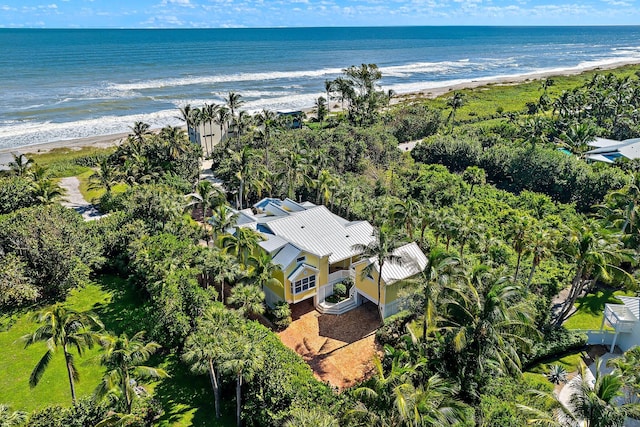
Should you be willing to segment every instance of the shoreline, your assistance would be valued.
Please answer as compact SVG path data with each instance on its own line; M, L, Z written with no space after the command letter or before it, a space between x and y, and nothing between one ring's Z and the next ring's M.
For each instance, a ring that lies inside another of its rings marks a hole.
M599 70L606 71L632 65L640 65L640 59L633 61L620 61L597 65L585 66L578 66L563 70L558 69L514 75L491 76L465 81L459 83L436 86L420 90L396 94L391 105L407 102L415 101L426 98L433 99L453 91L465 89L474 89L485 86L504 85L514 85L556 76L575 76L587 72ZM78 150L85 147L106 148L119 145L130 133L118 133L120 134L99 135L75 139L61 140L24 146L0 149L0 165L5 165L12 160L12 154L36 154L45 153L55 149L62 148L73 150ZM310 107L301 109L307 113L314 108Z

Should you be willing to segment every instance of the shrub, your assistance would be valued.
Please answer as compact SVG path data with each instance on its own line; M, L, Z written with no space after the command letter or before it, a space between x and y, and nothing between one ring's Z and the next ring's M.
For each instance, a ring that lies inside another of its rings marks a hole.
M541 342L535 344L530 355L523 357L523 365L530 366L543 359L563 354L573 350L578 350L586 345L588 338L586 334L576 331L571 331L561 327L552 329L545 334Z
M334 294L340 297L345 297L347 294L347 288L345 284L343 283L338 283L334 285L333 290Z
M376 340L382 345L388 344L394 346L398 343L401 337L407 333L406 326L413 318L413 313L408 310L404 310L385 319L383 324L376 333Z
M284 329L288 327L292 321L290 305L285 301L281 301L276 304L274 308L270 310L271 314L274 318L274 322L273 322L278 329Z

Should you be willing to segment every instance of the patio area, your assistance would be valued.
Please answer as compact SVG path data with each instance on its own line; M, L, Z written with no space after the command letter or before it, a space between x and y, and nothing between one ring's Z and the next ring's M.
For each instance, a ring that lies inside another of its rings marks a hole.
M371 361L374 354L380 351L375 342L375 332L380 324L376 306L370 303L365 304L342 315L335 315L321 314L315 310L312 299L296 304L292 308L293 322L287 329L279 333L282 342L302 356L312 369L316 378L340 389L346 388L356 384L368 375L372 367Z

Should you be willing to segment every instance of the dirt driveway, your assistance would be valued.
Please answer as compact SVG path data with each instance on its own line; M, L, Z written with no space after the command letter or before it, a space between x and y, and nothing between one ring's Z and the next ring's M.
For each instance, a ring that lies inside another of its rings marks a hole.
M355 385L368 375L372 366L371 360L374 354L380 351L375 342L375 331L380 325L375 304L368 303L342 315L322 315L314 309L312 300L307 300L292 307L293 322L287 329L279 333L282 342L302 356L311 367L319 380L329 383L337 388L342 389Z

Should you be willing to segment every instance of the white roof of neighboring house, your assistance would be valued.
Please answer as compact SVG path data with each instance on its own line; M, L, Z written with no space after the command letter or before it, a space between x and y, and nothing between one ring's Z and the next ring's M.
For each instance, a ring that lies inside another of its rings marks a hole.
M353 251L352 246L356 244L369 244L373 239L373 227L366 221L354 223L344 223L340 221L324 206L320 205L300 212L293 213L287 216L270 221L265 226L275 234L303 249L318 256L329 256L329 262L333 263L356 255L360 252Z
M631 312L634 316L635 316L636 320L640 319L640 298L634 297L618 296L620 297L616 297L621 300L624 304Z
M415 242L400 247L395 250L393 254L402 258L403 260L402 264L398 264L387 262L384 263L384 267L382 273L382 280L388 285L398 281L412 277L424 270L427 264L427 258ZM380 271L376 260L372 258L370 261L375 263L377 271Z
M621 141L597 137L592 141L587 143L588 146L599 148L611 146L616 145L620 145Z
M598 147L585 153L585 157L589 159L609 163L613 163L616 158L623 157L630 159L640 158L640 138L630 139L622 141L617 141L600 138L597 138L595 142L588 144L595 147Z

